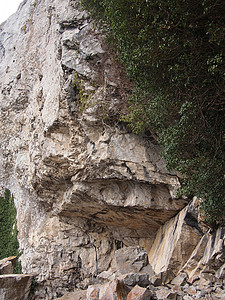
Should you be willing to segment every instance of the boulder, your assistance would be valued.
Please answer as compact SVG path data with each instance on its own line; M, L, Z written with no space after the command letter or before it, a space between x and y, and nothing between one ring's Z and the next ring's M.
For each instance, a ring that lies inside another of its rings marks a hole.
M79 290L66 294L63 296L59 298L56 299L60 300L58 299L63 300L86 300L86 290Z
M104 294L102 297L100 296L99 300L126 300L129 292L130 291L128 287L126 287L122 281L115 279L110 283L106 289Z
M161 286L159 288L158 286L155 292L156 294L156 298L160 300L161 299L168 299L167 297L171 294L172 290L167 287Z
M5 258L1 260L0 261L0 275L7 274L12 274L14 272L14 268L17 258L16 256L10 256L12 257Z
M177 275L171 282L172 285L183 285L185 281L186 277L187 279L187 274L183 273L181 273Z
M154 273L152 270L151 266L149 265L147 252L146 252L144 248L137 246L138 247L131 246L129 247L125 247L120 249L115 252L115 257L116 261L117 269L121 274L134 273L142 272L143 273Z
M149 275L149 274L131 273L127 273L129 274L125 274L118 277L118 279L123 281L125 285L130 286L134 286L138 284L138 285L142 287L146 287L150 284Z
M168 272L170 271L174 273L175 277L185 264L192 254L201 239L202 239L203 233L193 212L193 203L192 203L182 210L178 215L167 222L159 229L154 242L148 254L149 262L156 274L167 271ZM204 242L202 246L204 249Z
M98 300L99 298L100 287L96 286L90 286L87 291L86 295L86 299L89 300Z
M26 300L28 297L32 280L32 276L28 275L18 274L12 274L8 275L0 275L0 299L3 300Z
M151 291L145 288L139 287L141 286L136 285L129 293L127 297L127 300L149 300L151 299L153 295Z

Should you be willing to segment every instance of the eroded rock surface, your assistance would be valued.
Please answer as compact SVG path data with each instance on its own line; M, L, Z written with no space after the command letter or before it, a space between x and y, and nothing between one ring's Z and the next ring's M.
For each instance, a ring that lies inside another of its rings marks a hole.
M126 78L124 70L115 60L101 33L80 6L79 1L71 0L24 0L16 13L0 26L0 180L1 188L7 187L13 192L18 212L18 224L20 248L23 252L21 259L23 271L35 275L38 285L34 299L54 299L75 288L86 288L105 274L110 278L116 271L115 251L125 247L144 247L147 252L157 253L156 244L163 245L155 237L161 236L159 230L166 233L173 229L161 227L179 212L188 202L183 199L177 199L174 195L179 183L178 177L166 170L165 163L160 154L160 148L154 141L129 133L120 121L121 114L126 112L125 100L131 91L132 85ZM159 273L175 263L176 271L184 265L184 260L189 257L202 235L195 226L181 225L182 231L188 233L192 241L191 247L184 240L169 250L164 262L157 262L154 253L149 259L155 272ZM176 220L175 224L182 224L187 215L183 213ZM171 260L171 257L182 259L182 263ZM176 232L174 239L178 239L183 233Z

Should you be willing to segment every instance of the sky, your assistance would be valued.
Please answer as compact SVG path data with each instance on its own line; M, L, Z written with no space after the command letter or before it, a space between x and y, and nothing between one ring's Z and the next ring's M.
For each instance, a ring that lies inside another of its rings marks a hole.
M4 21L11 15L16 12L17 9L19 5L23 0L0 0L0 24Z

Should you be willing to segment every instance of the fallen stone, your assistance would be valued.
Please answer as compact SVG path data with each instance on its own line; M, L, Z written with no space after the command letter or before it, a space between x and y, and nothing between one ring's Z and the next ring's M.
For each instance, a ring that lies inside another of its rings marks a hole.
M172 219L164 224L158 231L156 237L148 254L149 262L153 269L156 274L158 274L162 272L171 270L174 274L178 274L178 273L186 263L192 254L202 237L202 233L197 224L197 220L194 216L191 211L191 204L185 208L178 214ZM166 248L169 251L165 251Z
M8 275L0 275L0 299L3 300L26 300L28 297L32 280L32 276L28 275L20 274L12 274Z
M183 285L187 276L185 273L181 273L177 275L171 282L171 284L176 285Z
M118 271L122 274L126 274L132 272L132 273L136 273L140 272L143 268L149 265L147 252L142 248L140 247L134 247L130 246L132 247L127 247L119 249L115 253L116 262Z
M110 285L116 280L114 279L111 281L106 283L102 283L93 285L89 285L87 290L86 293L86 297L85 299L87 300L100 299L104 296L108 289L110 289Z
M162 285L167 284L173 280L175 276L173 272L170 270L162 272L160 272L162 273L150 275L150 280L151 284L156 285L154 286L158 286Z
M139 286L144 287L148 286L150 283L149 279L149 275L147 274L129 273L127 274L125 274L118 277L118 279L123 281L125 285L132 286L134 286L138 284Z
M191 287L188 287L186 291L189 295L193 296L196 295L197 291L195 287L193 286L189 286Z
M179 295L183 296L184 294L183 290L182 290L181 286L177 285L167 284L168 287L171 288L171 289L173 292L178 294Z
M208 293L205 291L197 291L196 296L195 294L195 299L200 299L204 298L204 296Z
M86 290L79 290L66 294L63 296L59 298L56 299L65 300L86 300Z
M110 272L112 271L105 271L101 272L99 275L98 273L97 279L99 283L102 282L100 283L111 281L115 279L116 275L117 274Z
M173 294L172 290L167 287L159 286L161 287L157 287L156 294L157 299L169 299L167 298L171 293Z
M128 287L126 287L122 281L116 279L112 281L106 289L106 290L103 296L99 298L101 299L99 300L126 300L127 298L127 296L130 290Z
M211 294L213 299L214 300L218 300L216 299L221 300L225 300L225 294L224 290L221 292L217 293L213 293Z
M177 298L182 297L180 295L176 295L178 294L176 293L171 292L166 298L166 299L177 300Z
M147 300L151 299L153 295L151 291L145 288L139 287L141 286L136 285L129 293L127 297L127 300Z
M193 300L195 298L190 297L192 296L186 295L183 297L183 300Z
M87 291L86 298L88 300L98 300L99 298L99 294L100 288L96 286L90 286Z
M14 272L14 268L17 258L16 256L10 256L12 257L5 258L1 260L0 261L0 275L7 274L12 274Z
M194 282L194 286L197 286L198 288L198 289L202 290L200 289L205 289L206 287L210 287L211 285L210 281L207 280L202 277L202 279L201 277L198 281Z

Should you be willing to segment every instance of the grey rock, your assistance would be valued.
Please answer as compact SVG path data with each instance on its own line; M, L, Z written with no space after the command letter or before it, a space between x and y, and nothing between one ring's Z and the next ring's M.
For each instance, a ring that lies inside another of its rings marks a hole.
M150 283L149 278L149 274L132 273L128 273L118 277L118 279L123 281L125 285L129 286L133 286L138 285L142 287L147 287Z
M185 281L186 277L187 279L187 274L183 273L179 273L171 282L171 284L176 285L184 285Z
M129 246L131 247L125 247L116 251L115 254L116 262L118 271L122 274L124 274L132 272L137 273L142 271L144 267L145 267L149 264L148 261L148 257L147 253L143 248L139 247L135 247Z

